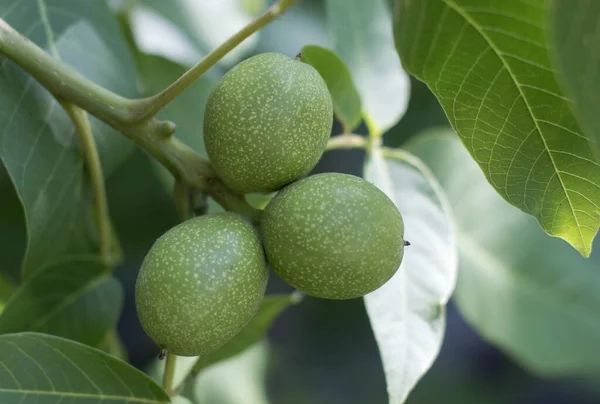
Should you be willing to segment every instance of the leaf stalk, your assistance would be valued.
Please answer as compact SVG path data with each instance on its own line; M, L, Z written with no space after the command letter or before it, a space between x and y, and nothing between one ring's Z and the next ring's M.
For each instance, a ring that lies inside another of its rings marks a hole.
M163 378L163 388L170 396L174 395L173 387L173 383L176 365L177 356L168 352L166 360Z
M111 224L105 187L104 177L100 160L95 141L93 137L89 120L85 111L78 107L68 103L61 103L73 123L80 140L83 157L87 170L94 197L94 207L95 221L99 238L99 250L101 257L107 265L112 266L114 260L111 252L112 238Z

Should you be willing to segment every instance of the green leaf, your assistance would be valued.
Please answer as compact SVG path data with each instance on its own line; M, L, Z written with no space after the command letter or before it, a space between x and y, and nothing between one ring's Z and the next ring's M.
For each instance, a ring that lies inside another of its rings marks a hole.
M397 123L406 111L410 94L409 79L402 68L394 47L391 22L391 14L386 0L325 0L328 24L334 39L334 49L347 64L362 99L363 115L370 132L377 136L381 135Z
M87 78L125 97L134 97L138 96L133 62L115 19L104 2L84 3L78 0L22 0L17 2L4 2L0 6L0 13L8 24L26 36L35 43L74 68ZM64 149L69 143L70 133L60 133L66 123L66 115L55 110L60 109L51 97L39 93L43 91L24 74L10 62L0 63L0 87L5 91L10 88L8 95L13 95L15 99L12 104L2 100L2 110L14 112L14 121L8 122L15 133L4 133L5 136L15 137L10 143L15 143L18 138L25 146L24 136L23 115L30 113L36 122L31 123L36 130L31 136L32 140L42 136L53 137ZM115 130L92 117L91 121L92 129L105 171L110 174L129 157L134 148L134 144ZM21 85L14 83L6 87L4 79L18 79ZM41 153L38 149L44 145L39 143L34 153ZM29 147L22 146L23 151L29 151ZM10 157L15 158L14 154L9 150ZM14 105L20 98L21 104ZM6 131L10 128L0 125Z
M366 166L365 178L383 190L397 205L403 217L405 226L405 238L412 244L406 247L402 263L397 273L381 288L365 296L365 304L380 352L386 376L390 404L403 404L412 389L432 365L440 350L445 330L445 306L454 289L458 264L454 225L446 198L438 183L426 167L415 157L401 150L394 151L384 159L378 150L374 150Z
M313 45L307 45L302 48L302 60L312 66L318 71L325 81L332 96L336 116L344 125L349 132L353 130L361 121L362 117L362 109L360 95L355 87L350 73L343 60L341 60L337 54L325 48Z
M530 370L546 375L583 374L597 375L600 368L600 358L597 354L600 337L600 324L597 319L600 308L600 249L596 249L591 259L585 259L560 240L546 236L533 219L509 204L497 195L456 137L447 131L419 136L406 146L424 160L434 172L448 196L456 222L460 260L458 281L454 296L456 304L467 321L485 338L503 349L516 360Z
M168 395L148 377L128 364L98 350L72 341L48 335L32 333L0 335L0 401L4 403L37 404L44 402L53 403L63 402L80 403L95 403L104 402L113 404L157 404L170 402Z
M598 51L600 47L600 2L595 1L581 2L576 2L568 0L554 0L552 4L551 25L551 38L554 46L556 59L564 83L575 103L575 111L581 125L597 153L597 161L600 161L600 116L598 112L600 108L600 55Z
M593 153L570 110L571 102L562 94L554 74L547 47L547 7L550 2L545 0L522 1L518 0L431 0L415 1L397 0L396 44L406 69L428 85L441 103L453 127L494 188L509 202L535 217L546 232L566 240L585 256L589 256L594 237L600 225L600 165L594 161Z
M24 275L30 275L47 262L56 260L63 254L89 253L96 242L93 226L89 219L89 198L82 159L78 147L78 140L71 123L66 114L51 96L29 76L11 62L0 56L0 158L5 165L24 207L28 236L28 246L22 265ZM135 95L135 80L128 53L121 39L119 29L104 2L83 3L77 0L25 0L18 2L1 2L0 11L7 23L90 79L126 96ZM91 117L92 130L107 174L113 171L133 150L133 145L121 135L95 119Z
M33 331L51 334L78 341L93 346L100 344L108 332L115 327L121 310L123 297L120 283L111 276L107 268L99 259L89 258L79 258L55 263L42 268L26 280L11 297L0 316L0 334Z
M263 301L256 315L243 330L227 343L216 350L204 356L199 358L193 368L194 372L198 372L210 366L223 361L240 354L251 346L263 339L277 317L287 308L291 305L299 303L303 295L296 293L290 294L266 296Z

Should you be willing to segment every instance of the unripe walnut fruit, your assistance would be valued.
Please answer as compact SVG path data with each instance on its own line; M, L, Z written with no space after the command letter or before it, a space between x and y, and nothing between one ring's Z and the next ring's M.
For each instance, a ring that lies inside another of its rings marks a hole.
M204 140L207 153L217 174L229 188L241 194L252 192L268 192L277 190L305 175L317 164L325 149L331 130L333 118L333 109L331 97L324 80L312 66L277 53L265 53L247 59L228 72L219 82L211 94L206 105L204 123Z
M264 296L268 275L263 249L254 228L241 216L231 213L221 213L191 219L171 229L158 239L145 258L138 276L135 293L138 316L145 331L159 346L173 354L184 356L202 355L221 346L238 333L256 313Z
M278 193L267 206L261 217L261 230L268 263L281 278L304 293L317 297L336 299L358 298L377 289L392 277L399 267L403 256L404 244L403 235L404 231L403 220L396 206L382 191L361 178L345 174L327 173L312 176L293 183Z

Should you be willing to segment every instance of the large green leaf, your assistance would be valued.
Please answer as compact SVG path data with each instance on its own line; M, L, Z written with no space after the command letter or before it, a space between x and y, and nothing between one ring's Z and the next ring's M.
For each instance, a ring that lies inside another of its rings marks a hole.
M33 333L0 335L0 402L8 404L72 403L149 404L170 403L168 396L163 390L144 374L131 366L103 352L72 341L48 335Z
M133 97L137 96L134 66L117 24L104 2L82 2L78 0L22 0L3 2L0 6L0 14L7 23L37 44L93 81L125 97ZM1 79L6 79L12 74L19 77L20 87L15 82L8 94L14 96L13 104L7 103L3 105L3 111L12 111L15 119L10 123L13 133L3 134L18 139L25 137L23 133L30 128L21 126L22 115L30 113L37 123L33 123L36 132L30 135L34 140L49 129L64 148L69 142L69 133L63 133L64 122L51 123L55 120L66 120L66 116L58 112L53 100L49 97L43 96L40 88L32 83L29 77L20 75L13 71L14 67L9 61L0 65ZM93 133L101 157L104 170L110 174L130 155L134 148L133 143L118 132L92 117L91 121ZM10 87L5 87L5 83L0 80L0 87L4 92ZM0 125L5 132L10 128ZM10 150L8 153L12 158L16 158ZM44 122L50 127L40 126ZM22 146L27 151L29 147ZM17 105L16 100L22 101Z
M402 263L397 273L381 288L365 296L367 312L379 347L386 376L390 404L399 404L404 402L410 392L433 363L439 352L445 331L445 305L453 292L457 273L457 248L453 223L445 196L436 180L418 159L408 153L399 150L394 152L394 160L382 157L379 151L374 151L366 166L365 177L387 193L397 205L403 216L405 227L405 238L412 244L406 247Z
M458 230L458 242L460 257L458 282L454 297L458 307L468 322L487 339L501 347L512 357L528 368L539 373L555 375L569 373L597 375L600 368L600 357L597 353L600 339L600 323L597 316L600 311L600 250L596 250L590 259L585 259L560 240L546 236L533 219L509 204L497 195L456 137L446 132L420 136L406 146L424 160L434 172L447 194L452 207Z
M362 112L360 96L353 83L351 75L343 60L341 60L337 54L325 48L313 45L307 45L302 48L302 60L315 68L325 80L332 97L336 116L343 124L350 133L360 122L362 118Z
M100 260L92 258L80 258L56 263L42 268L26 280L11 297L0 316L0 334L33 331L51 334L78 341L95 347L104 339L107 333L115 327L121 310L122 302L122 290L118 281L110 275L109 271Z
M580 123L597 152L597 161L600 161L600 116L598 112L600 108L600 48L600 1L591 1L554 0L552 9L551 30L559 70L562 74L562 78L575 102L576 115L580 118Z
M553 71L546 42L548 0L425 0L419 1L397 0L396 45L407 70L426 83L439 99L452 125L495 189L508 201L536 218L547 233L565 239L584 255L589 256L594 237L600 225L600 165L595 162L592 150L571 112L571 102L562 94Z
M363 115L370 132L374 135L381 135L399 121L406 111L410 94L409 80L401 65L394 47L391 22L391 14L386 0L325 0L328 25L333 35L335 50L347 64L349 68L362 99Z
M0 56L0 147L0 158L5 165L23 204L28 232L28 245L23 264L24 274L31 274L42 265L66 253L89 251L94 241L93 226L89 220L89 197L76 134L67 116L57 103L41 86L14 64ZM36 43L75 68L86 77L126 96L135 95L135 80L127 51L121 40L119 30L104 2L82 2L78 0L23 0L0 3L0 13L8 23ZM92 117L91 124L105 170L109 173L129 155L134 146L122 136Z

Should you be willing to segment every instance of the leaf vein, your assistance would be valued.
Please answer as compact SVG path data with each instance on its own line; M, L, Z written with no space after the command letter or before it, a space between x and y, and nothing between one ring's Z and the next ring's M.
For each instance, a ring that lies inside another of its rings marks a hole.
M510 77L523 98L527 110L537 129L538 133L546 151L550 158L554 171L552 178L556 175L559 180L562 189L568 201L572 216L577 228L582 245L585 252L589 252L590 247L586 245L586 240L583 235L578 217L575 212L573 204L567 193L567 188L560 174L562 173L558 168L556 162L549 151L550 149L544 136L540 126L540 122L535 115L514 73L504 57L512 57L517 56L501 52L497 47L495 43L491 40L472 17L451 0L442 0L446 5L471 24L475 30L488 44L494 51L509 73ZM532 65L547 70L554 71L545 66L539 65L533 62L527 61ZM542 206L546 194L546 190L542 199ZM548 184L551 182L548 179Z

